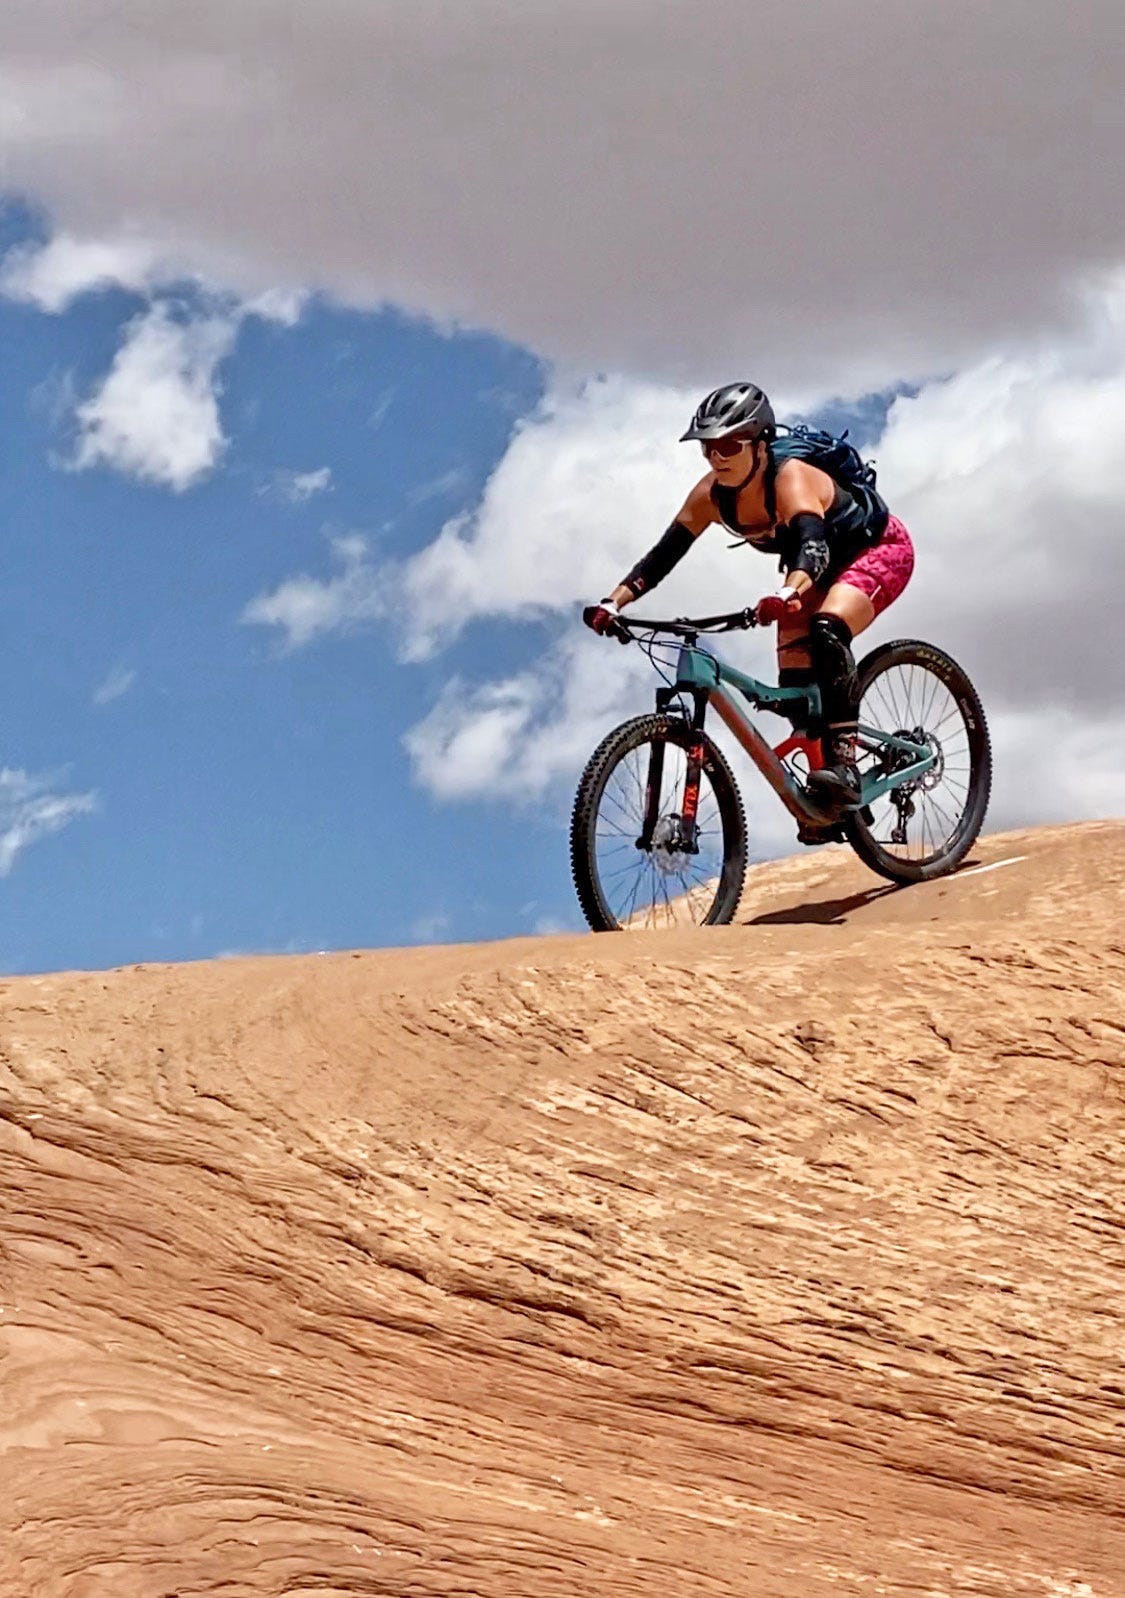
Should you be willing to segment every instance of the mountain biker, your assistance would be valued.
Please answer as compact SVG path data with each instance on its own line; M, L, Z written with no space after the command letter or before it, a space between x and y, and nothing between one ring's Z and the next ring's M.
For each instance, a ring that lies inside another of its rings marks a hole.
M775 459L771 447L777 435L774 411L764 392L746 381L717 388L702 401L681 441L699 440L709 468L689 494L679 514L656 544L606 598L583 611L585 623L599 634L611 633L618 612L664 579L708 526L717 522L755 548L779 556L784 577L775 594L760 600L754 610L759 623L778 622L777 654L780 686L803 686L814 682L820 687L823 719L819 732L825 765L809 773L808 786L814 797L841 806L858 803L861 796L857 761L858 681L851 643L905 588L914 566L914 550L907 530L893 514L875 539L858 499L826 473L803 458Z

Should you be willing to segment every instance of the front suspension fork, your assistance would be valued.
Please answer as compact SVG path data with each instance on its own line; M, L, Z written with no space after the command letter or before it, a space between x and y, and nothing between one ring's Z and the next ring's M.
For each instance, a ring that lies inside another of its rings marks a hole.
M705 752L702 737L707 698L706 691L698 691L693 694L694 704L691 726L694 733L699 735L688 745L684 784L679 806L680 836L677 845L687 853L698 853L697 828L701 776ZM641 836L637 840L638 849L650 850L656 826L660 819L660 800L663 781L665 744L664 740L654 740L651 745L646 785L644 819ZM665 688L657 691L656 706L658 714L666 714L672 698L679 697L675 690Z

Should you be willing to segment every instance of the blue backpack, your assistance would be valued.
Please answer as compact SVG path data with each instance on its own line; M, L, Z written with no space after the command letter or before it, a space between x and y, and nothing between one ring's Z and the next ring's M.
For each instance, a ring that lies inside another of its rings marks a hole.
M791 427L779 423L786 431L771 441L769 448L773 470L768 474L766 483L767 505L772 520L776 515L774 496L774 479L777 465L790 458L804 459L823 471L851 496L862 513L867 535L871 542L877 541L885 531L889 518L889 509L876 488L876 474L873 462L864 462L853 445L847 442L848 430L839 437L820 429L798 424Z

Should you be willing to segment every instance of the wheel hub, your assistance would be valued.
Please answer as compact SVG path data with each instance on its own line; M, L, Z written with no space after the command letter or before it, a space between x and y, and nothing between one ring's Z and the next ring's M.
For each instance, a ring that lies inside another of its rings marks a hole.
M934 765L918 779L919 786L926 791L932 790L942 781L945 765L942 745L935 735L928 733L923 728L916 728L910 736L914 741L925 746L934 758Z
M892 736L923 747L934 757L934 764L922 775L894 790L896 794L910 793L919 787L929 790L939 783L944 773L944 755L940 740L920 726L912 728L898 728ZM891 775L916 763L916 757L911 753L896 749L888 756L884 756L885 775Z
M667 874L677 873L683 869L676 858L685 852L685 843L681 816L677 813L670 813L660 817L654 829L649 852L657 869Z

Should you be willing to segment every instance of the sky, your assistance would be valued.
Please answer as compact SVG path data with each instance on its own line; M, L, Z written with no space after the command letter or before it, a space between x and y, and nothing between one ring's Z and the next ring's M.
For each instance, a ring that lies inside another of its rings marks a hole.
M953 651L979 685L993 730L997 773L989 829L1125 811L1125 714L1120 627L1125 469L1125 101L1118 78L1125 28L1122 7L1082 0L1062 12L1012 3L731 4L644 0L502 3L255 0L181 8L166 0L8 0L0 19L0 476L6 515L0 578L0 647L6 656L0 759L0 971L16 972L578 930L565 837L576 777L605 730L652 703L646 662L584 631L579 608L607 591L674 517L701 464L677 439L702 392L740 377L766 386L780 414L851 427L919 548L911 587L861 643L925 636ZM772 588L771 564L713 531L666 583L664 609L711 610ZM792 822L743 760L754 859L794 850ZM728 657L767 674L767 640L733 642Z

